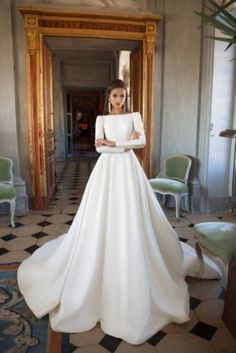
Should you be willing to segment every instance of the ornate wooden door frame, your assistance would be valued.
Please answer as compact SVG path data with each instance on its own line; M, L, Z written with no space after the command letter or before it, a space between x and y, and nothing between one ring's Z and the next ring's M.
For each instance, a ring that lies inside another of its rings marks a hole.
M154 67L155 45L157 33L157 25L162 17L155 15L145 15L97 13L91 13L75 10L62 10L27 7L18 8L24 17L26 40L27 87L28 93L28 118L31 174L32 188L31 192L32 206L35 209L42 209L47 208L49 202L47 192L47 172L45 156L45 132L43 90L43 66L42 53L44 36L59 36L104 38L142 41L143 55L143 90L142 94L143 98L142 112L147 140L147 144L142 163L145 171L149 177L152 171L153 129L153 105Z

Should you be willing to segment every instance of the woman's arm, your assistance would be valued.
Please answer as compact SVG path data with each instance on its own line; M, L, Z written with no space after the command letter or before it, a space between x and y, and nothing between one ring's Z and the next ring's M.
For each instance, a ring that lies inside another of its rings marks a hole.
M117 147L129 148L131 149L138 148L142 148L146 145L146 141L144 129L142 119L140 113L135 113L133 118L134 128L135 131L139 132L139 136L138 138L125 141L117 141L116 144Z
M102 116L98 116L96 120L95 135L95 140L102 139L104 139L104 133L103 118ZM125 148L119 147L111 147L103 145L101 146L96 146L96 151L99 153L121 153L125 151Z

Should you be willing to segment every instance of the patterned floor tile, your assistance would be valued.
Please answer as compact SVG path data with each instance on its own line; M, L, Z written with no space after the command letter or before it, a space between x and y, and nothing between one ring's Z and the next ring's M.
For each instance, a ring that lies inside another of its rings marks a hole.
M193 297L190 297L190 308L194 310L195 308L196 310L196 308L201 302L202 301L198 299Z
M45 221L46 217L43 216L39 214L35 214L37 215L29 215L21 218L20 222L25 225L28 224L39 224L41 222Z
M186 278L189 285L191 313L189 321L181 325L175 324L168 325L142 345L131 345L114 337L104 334L99 325L87 332L70 335L71 353L107 353L111 352L122 353L236 353L236 341L222 322L221 317L225 294L226 277L219 281L206 281ZM81 161L60 162L57 174L60 181L56 198L55 205L51 205L48 210L34 211L30 210L28 214L16 217L16 229L11 229L9 216L0 216L0 263L20 262L28 257L40 246L50 240L56 239L60 235L67 232L76 213L89 175L95 162ZM236 216L232 216L229 212L219 212L213 215L199 214L190 214L181 211L181 217L179 221L175 219L175 210L168 207L164 211L178 235L184 241L194 245L193 231L194 224L204 221L220 220L236 222Z
M236 341L230 333L227 328L223 327L218 329L211 340L211 343L213 347L217 353L232 352L236 352Z
M3 247L1 248L0 249L0 255L3 255L9 252L9 250Z
M29 252L28 254L27 252L23 250L19 251L21 250L17 251L9 251L9 252L4 254L0 256L0 263L6 264L11 263L20 263L29 256Z
M146 343L139 345L132 345L122 341L116 350L115 353L156 353L155 347L149 344L150 343Z
M20 222L15 222L15 228L19 228L20 227L24 225ZM9 226L10 226L10 225L9 224Z
M48 234L42 231L40 232L38 232L31 235L33 237L37 239L39 239L43 237L48 236Z
M59 235L46 235L48 236L38 239L37 238L36 245L41 246L49 241L53 240L59 237L57 236Z
M74 353L74 352L78 347L74 345L71 343L70 342L69 353Z
M196 325L190 332L191 333L195 335L205 339L207 340L211 340L211 339L217 330L217 328L213 326L209 325L199 321Z
M200 214L195 213L191 214L186 214L186 218L192 223L194 224L198 223L207 222L215 222L219 221L219 220L215 214Z
M80 347L82 348L78 348L72 353L108 353L109 351L101 346L99 345L90 345L92 346Z
M102 347L106 348L108 351L112 353L115 352L115 351L119 345L121 341L122 340L117 338L106 334L99 343Z
M29 236L38 232L42 231L42 226L36 225L22 225L21 227L17 228L16 228L12 231L12 235L13 234L17 236L21 236L19 237Z
M197 316L199 320L200 321L213 326L216 327L220 327L224 326L222 319L223 309L224 303L222 300L218 299L210 299L212 300L207 300L203 301L199 304L195 310Z
M50 221L43 221L38 223L39 226L44 227L48 226L48 225L52 224L51 219L50 217Z
M85 346L98 344L101 341L105 335L105 333L101 330L100 325L96 325L94 328L86 332L79 333L70 335L70 341L74 346L79 347Z
M193 237L194 231L192 227L186 226L188 227L178 227L177 226L176 231L179 237L182 237L189 240L194 238Z
M43 232L44 232L50 235L57 235L57 236L62 234L67 233L68 229L69 229L69 225L65 224L61 224L57 223L55 224L51 224L43 228Z
M9 227L4 224L5 225L0 225L0 237L11 234L13 229L14 228Z
M178 324L172 323L163 328L163 330L164 332L169 334L176 333L187 333L198 323L198 319L196 314L194 310L191 310L190 313L190 320L185 323L181 324Z
M153 346L156 346L166 334L166 332L165 332L161 330L158 332L146 341Z
M51 216L50 221L52 223L65 223L69 221L71 221L72 217L70 215L66 214L61 214L63 215L55 215Z
M4 241L9 241L14 239L17 238L16 236L12 234L9 234L2 237L2 239L6 240Z
M31 254L33 254L39 247L39 246L35 244L36 245L33 245L29 247L24 249L25 251Z
M17 237L14 239L10 241L5 244L5 248L11 251L25 250L25 248L32 246L36 244L36 239L29 236L27 237Z
M165 336L156 347L156 352L159 353L215 353L215 352L211 345L209 341L190 333L186 333L184 334L170 334Z
M188 240L188 239L181 237L179 237L179 240L183 242L187 242Z

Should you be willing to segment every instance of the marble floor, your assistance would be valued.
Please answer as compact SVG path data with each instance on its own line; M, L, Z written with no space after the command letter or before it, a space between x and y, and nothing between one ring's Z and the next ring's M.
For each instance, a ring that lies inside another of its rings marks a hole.
M103 333L98 324L93 330L83 333L70 335L70 353L79 353L167 353L236 353L236 342L225 326L221 318L224 303L225 285L225 279L219 280L207 280L188 279L190 297L191 317L190 321L184 324L169 324L143 344L138 346L130 345L118 339ZM52 205L48 210L40 211L31 211L26 215L16 215L16 228L12 229L9 224L9 216L0 216L0 263L20 262L31 254L39 247L49 240L57 237L68 230L78 207L87 181L96 161L93 157L85 160L80 159L59 163L57 170L57 180L58 190ZM236 222L236 217L228 212L219 212L215 214L194 214L182 213L180 221L176 221L173 210L165 210L167 217L182 241L193 244L193 225L203 221L216 221L223 220Z

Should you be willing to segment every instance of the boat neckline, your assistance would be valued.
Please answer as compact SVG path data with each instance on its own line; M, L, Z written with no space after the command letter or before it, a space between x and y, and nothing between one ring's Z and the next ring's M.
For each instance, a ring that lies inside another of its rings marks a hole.
M128 112L126 113L117 114L113 114L101 115L105 117L114 116L123 116L133 114L136 112Z

